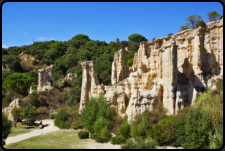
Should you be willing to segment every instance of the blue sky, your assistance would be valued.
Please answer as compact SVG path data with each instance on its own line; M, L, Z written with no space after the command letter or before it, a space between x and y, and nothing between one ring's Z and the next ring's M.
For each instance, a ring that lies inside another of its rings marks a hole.
M148 40L152 40L154 38L161 38L170 33L176 34L181 26L185 25L187 16L196 14L201 15L204 21L208 23L207 13L215 10L221 15L223 15L223 5L218 2L139 2L106 2L102 3L92 2L48 2L7 2L2 5L2 46L7 47L29 45L33 43L33 37L35 41L48 41L52 39L59 41L66 41L78 34L83 34L88 35L90 39L104 41L108 43L114 41L118 38L121 40L128 40L128 36L135 33L145 36Z

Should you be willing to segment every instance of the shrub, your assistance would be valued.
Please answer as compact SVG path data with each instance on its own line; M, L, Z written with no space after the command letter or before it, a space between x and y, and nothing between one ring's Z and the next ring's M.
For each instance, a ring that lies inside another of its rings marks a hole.
M70 106L77 104L80 100L80 94L81 88L77 86L73 87L69 90L68 98L65 103L66 104Z
M13 91L12 90L8 90L10 91L7 91L3 100L4 103L8 104L12 102L13 98L14 97L12 96L19 97L19 95Z
M123 123L121 126L120 130L119 131L120 134L125 138L129 138L130 136L130 128L131 126L127 123Z
M186 137L182 135L178 137L175 142L171 144L171 146L176 147L182 146L182 145L185 141L185 139Z
M54 119L56 115L53 113L52 112L49 116L49 118Z
M37 62L35 58L33 61L32 59L32 64L35 65L37 64Z
M104 128L102 128L99 132L99 134L95 137L95 141L98 142L102 143L107 142L109 141L112 136L112 135L105 126Z
M20 111L21 118L26 118L27 120L27 124L33 124L35 120L36 111L35 107L29 104L28 106L21 107L20 109L21 113Z
M91 139L95 139L96 138L96 134L92 133L91 132L90 137Z
M211 129L210 122L206 113L202 112L202 105L198 105L200 106L191 107L186 117L185 132L186 138L185 143L182 144L182 147L189 149L202 149L207 148L207 147L209 143L209 133L207 132L211 131Z
M126 142L126 138L124 137L120 134L121 135L116 135L116 136L111 138L110 141L112 144L122 144Z
M151 128L148 124L146 120L143 118L142 119L142 120L140 124L136 126L132 126L131 128L131 132L130 133L132 134L130 134L135 140L139 137L146 138L147 134L147 133Z
M114 110L110 109L110 107L105 100L103 95L100 95L99 98L95 99L96 98L91 98L87 103L86 108L84 108L83 112L81 117L82 117L83 122L85 129L86 129L90 132L93 133L97 131L105 126L108 128L113 124L114 118Z
M209 147L211 149L221 149L223 146L223 133L222 135L220 134L216 131L214 135L212 135L212 131L210 131L209 134L209 138L210 142Z
M143 138L138 138L135 143L132 139L128 139L125 144L120 147L123 149L156 149L156 146L158 146L158 143L154 140L150 138L145 139Z
M36 111L36 114L48 114L49 112L47 107L45 106L41 107L38 107Z
M5 144L5 141L9 134L10 133L11 133L12 122L9 120L8 121L8 117L3 111L2 114L2 146L6 145Z
M33 106L38 107L39 104L38 97L39 94L35 91L33 92L29 95L29 97L30 101Z
M77 120L76 120L71 124L71 128L76 129L84 127L83 126L83 124L81 120L79 119Z
M55 116L54 125L60 128L65 129L69 129L71 124L68 120L67 122L68 118L68 114L65 109L61 108L57 111L57 115Z
M81 139L89 138L89 132L87 131L81 131L78 133L78 137Z

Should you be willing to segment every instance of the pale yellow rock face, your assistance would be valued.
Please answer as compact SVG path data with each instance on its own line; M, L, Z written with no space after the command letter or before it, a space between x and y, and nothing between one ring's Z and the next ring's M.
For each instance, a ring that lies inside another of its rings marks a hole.
M13 117L11 113L12 109L15 108L19 108L20 106L21 101L20 101L18 97L17 99L15 99L10 103L8 107L4 108L3 111L8 115L8 119L12 121L13 121Z
M49 65L51 66L48 66L43 69L39 69L38 72L38 85L37 90L38 92L43 91L47 91L53 89L52 84L51 86L51 81L53 81L53 75L52 77L53 69L53 65Z
M129 69L126 68L124 62L123 58L122 49L121 49L116 53L114 55L114 60L112 64L112 69L111 80L111 84L115 84L120 81L121 81L129 76Z
M122 116L127 115L128 117L128 121L132 121L133 117L137 114L143 113L146 109L153 110L158 103L162 102L164 107L167 109L167 115L175 114L188 103L192 105L198 93L200 93L203 86L213 87L212 77L209 78L209 72L214 69L215 78L223 78L223 18L222 20L214 21L205 24L208 26L206 28L200 27L196 29L190 29L183 31L171 36L172 35L146 42L141 42L138 52L134 55L133 66L126 70L123 59L122 50L119 50L114 56L114 60L112 64L112 76L111 83L114 85L110 86L98 85L97 76L94 72L93 67L93 61L81 62L83 69L81 100L80 112L83 108L84 109L89 97L98 97L100 93L104 94L107 101Z

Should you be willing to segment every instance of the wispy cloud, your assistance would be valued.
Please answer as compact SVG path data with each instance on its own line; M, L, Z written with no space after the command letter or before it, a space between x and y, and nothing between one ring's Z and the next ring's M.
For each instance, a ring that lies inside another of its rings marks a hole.
M47 40L49 38L38 37L34 39L41 40Z
M5 45L2 45L2 48L9 48Z
M50 38L49 41L53 40L56 41L55 39Z
M26 34L29 34L24 32L23 34L28 35Z

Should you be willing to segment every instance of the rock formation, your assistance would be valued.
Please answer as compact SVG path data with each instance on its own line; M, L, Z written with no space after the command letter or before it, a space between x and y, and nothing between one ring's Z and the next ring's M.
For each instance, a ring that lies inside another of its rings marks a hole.
M111 106L116 108L117 111L121 116L128 115L128 121L131 121L136 114L142 113L147 109L151 111L160 101L167 110L167 114L175 114L187 104L192 104L197 94L201 92L202 88L208 85L213 86L211 78L207 78L211 71L214 70L215 76L222 78L223 76L223 19L220 20L206 23L207 27L200 27L196 29L188 29L180 32L174 35L169 35L165 37L146 42L141 42L138 52L134 56L133 65L128 69L125 68L122 52L120 49L114 56L114 60L112 64L112 77L111 82L114 86L106 86L98 84L97 76L94 72L92 61L82 62L81 64L83 68L82 86L80 106L80 111L84 108L87 102L90 97L98 97L100 93L104 94L107 101Z
M15 99L10 103L8 107L4 108L3 111L8 115L8 119L13 121L13 117L11 113L12 109L15 108L19 108L21 103L21 99L20 101L18 97L17 99Z
M67 83L71 85L72 85L73 82L77 80L77 78L76 80L77 74L75 73L68 73L64 79L63 84L61 85L65 85L65 83Z
M129 76L129 69L126 69L123 58L122 49L119 50L119 51L114 54L114 60L112 64L112 71L111 80L111 84L114 84L120 81L121 81Z
M53 65L49 65L51 66L48 66L43 69L39 69L38 72L38 84L37 91L45 91L53 89L52 84L53 78L52 74L53 70Z

